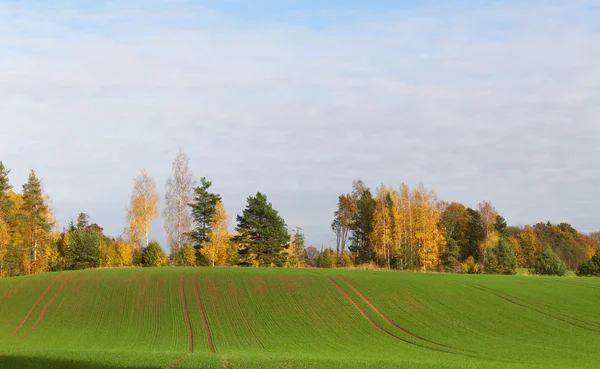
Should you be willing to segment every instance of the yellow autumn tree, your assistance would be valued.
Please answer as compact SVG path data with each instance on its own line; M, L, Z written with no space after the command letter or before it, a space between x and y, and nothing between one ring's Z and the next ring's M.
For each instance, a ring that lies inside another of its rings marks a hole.
M230 245L230 240L231 236L229 232L230 217L226 212L225 208L222 202L218 201L215 207L215 213L212 220L209 234L208 235L208 241L205 242L201 251L202 255L207 259L212 266L225 264L228 259L231 248Z
M480 270L483 270L483 266L486 252L486 250L498 246L499 236L494 227L498 213L498 212L489 201L484 201L478 204L478 210L480 214L484 233L484 240L480 245L479 260Z
M415 232L414 236L420 263L421 271L430 270L438 267L441 247L443 246L445 241L444 236L438 225L440 218L440 209L437 203L437 197L433 191L428 192L422 184L421 184L413 191L414 205L414 226Z
M115 265L119 267L127 266L131 266L133 263L133 247L123 240L119 239L116 244L116 258Z
M3 215L0 210L0 278L2 278L4 273L4 258L7 252L8 244L10 240L9 227L5 220Z
M142 240L147 247L149 243L149 233L152 227L152 223L157 217L159 213L159 196L156 189L156 183L154 179L147 174L146 170L142 170L141 174L134 179L134 185L129 208L127 210L127 220L128 226L126 230L126 234L129 240L132 244L139 245Z
M390 267L392 255L394 247L394 233L395 223L393 217L393 201L391 197L391 191L382 184L377 190L375 199L376 203L373 219L373 229L370 236L371 245L375 254L375 258L379 264L384 266L389 269Z

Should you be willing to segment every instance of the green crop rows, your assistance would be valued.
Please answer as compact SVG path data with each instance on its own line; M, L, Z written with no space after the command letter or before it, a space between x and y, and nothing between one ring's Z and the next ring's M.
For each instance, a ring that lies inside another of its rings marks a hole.
M600 368L600 279L511 276L493 276L291 269L201 268L132 268L53 273L0 280L0 367L5 368L408 368Z

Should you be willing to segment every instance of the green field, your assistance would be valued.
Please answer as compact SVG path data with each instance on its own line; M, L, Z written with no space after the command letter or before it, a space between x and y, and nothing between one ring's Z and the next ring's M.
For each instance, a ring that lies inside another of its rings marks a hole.
M533 368L600 368L600 279L511 276L494 276L293 269L196 268L169 268L91 270L44 274L0 280L0 368L337 368Z

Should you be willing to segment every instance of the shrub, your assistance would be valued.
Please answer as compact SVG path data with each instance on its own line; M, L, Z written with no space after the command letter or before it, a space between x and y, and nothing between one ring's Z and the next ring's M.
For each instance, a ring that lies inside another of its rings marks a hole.
M550 275L563 276L566 274L567 270L564 264L554 252L547 246L538 257L535 266L528 271L532 274L543 275Z
M578 268L576 274L579 276L600 276L600 250L598 250L596 254L589 260L581 264Z
M337 266L343 268L350 268L354 266L352 261L350 257L347 253L342 253L340 257L338 257L337 262Z
M181 265L186 266L194 266L197 264L197 260L196 253L194 249L190 243L185 243L182 248L180 252L180 259Z
M167 262L167 257L165 253L158 242L153 241L149 243L149 245L144 249L142 257L143 266L148 267L156 266L157 267L167 265L168 261Z
M462 273L469 274L476 274L479 272L479 268L474 259L473 256L469 256L461 265L461 269Z

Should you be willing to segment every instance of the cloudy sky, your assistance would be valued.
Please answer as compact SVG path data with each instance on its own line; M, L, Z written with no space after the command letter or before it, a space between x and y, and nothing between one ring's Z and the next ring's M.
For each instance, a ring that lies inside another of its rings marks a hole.
M121 234L133 177L144 168L157 180L161 193L179 147L189 155L194 173L211 179L233 217L242 211L247 196L263 190L291 227L302 227L310 244L331 246L333 237L329 229L338 194L350 191L352 179L360 177L373 188L382 182L397 186L403 181L414 187L421 180L441 198L474 206L481 200L490 200L512 225L543 221L568 222L586 233L600 227L600 1L556 1L528 0L484 1L234 0L0 1L0 159L12 170L11 181L18 191L32 168L42 177L62 225L85 211L111 235ZM162 219L155 221L152 237L163 242Z

